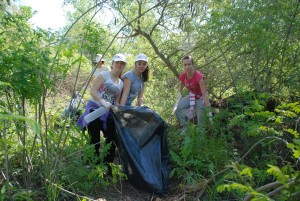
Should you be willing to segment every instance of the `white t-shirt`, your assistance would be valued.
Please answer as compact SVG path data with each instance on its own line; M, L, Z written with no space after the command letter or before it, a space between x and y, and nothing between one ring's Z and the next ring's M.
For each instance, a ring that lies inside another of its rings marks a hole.
M110 71L103 71L97 76L103 76L105 81L104 82L99 88L97 92L98 92L102 99L103 99L113 104L116 97L121 93L123 86L123 82L122 80L118 78L118 80L115 84L111 78L111 76ZM97 103L99 103L91 97L90 101L91 100Z

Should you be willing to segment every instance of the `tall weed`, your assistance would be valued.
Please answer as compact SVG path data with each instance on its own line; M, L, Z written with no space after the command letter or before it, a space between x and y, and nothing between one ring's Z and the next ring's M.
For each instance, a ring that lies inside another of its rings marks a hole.
M296 200L300 198L299 192L300 188L300 179L299 161L300 153L299 132L298 124L299 120L300 106L299 102L293 103L284 103L277 107L272 115L268 116L269 113L260 112L258 116L256 111L251 118L254 122L260 119L260 126L258 129L258 134L265 138L259 142L267 141L266 145L271 144L272 141L277 140L281 142L281 147L286 151L282 152L277 151L273 153L272 158L267 159L259 162L266 167L262 170L258 170L256 167L252 167L245 165L234 164L231 168L231 173L224 176L232 179L232 183L223 184L218 187L218 192L233 191L243 192L245 201L253 199L258 200L272 200L274 197L277 200ZM270 178L261 180L262 176ZM285 155L287 154L291 155L288 157ZM267 152L265 149L262 153ZM246 113L248 116L250 113ZM269 136L275 136L272 138Z

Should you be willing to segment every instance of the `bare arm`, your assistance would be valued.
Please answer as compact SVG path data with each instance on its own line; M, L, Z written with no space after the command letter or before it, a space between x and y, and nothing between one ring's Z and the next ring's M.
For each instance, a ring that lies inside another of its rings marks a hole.
M208 95L208 93L204 79L201 79L199 83L199 85L201 89L202 94L204 101L204 106L209 107L211 106Z
M98 77L97 75L93 81L92 86L91 84L90 94L93 98L95 100L99 102L100 102L101 98L98 92L99 89L102 84L104 83L105 79L102 75L98 75Z
M183 89L184 87L184 83L181 81L180 80L178 92L180 92L182 94Z
M122 93L123 92L120 92L115 99L115 104L113 105L119 105L120 104L120 100Z
M127 100L127 96L128 97L131 85L131 81L127 78L125 78L123 82L124 82L123 87L122 95L120 101L120 105L125 105Z
M143 104L143 100L144 90L144 86L139 93L138 95L137 104L138 106L142 106Z

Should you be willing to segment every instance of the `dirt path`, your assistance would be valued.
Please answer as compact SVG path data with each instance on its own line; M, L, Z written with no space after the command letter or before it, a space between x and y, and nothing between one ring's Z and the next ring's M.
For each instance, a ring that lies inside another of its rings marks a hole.
M194 200L193 197L195 198L197 197L195 193L184 194L180 188L178 186L178 182L174 181L170 181L170 184L167 193L163 196L154 194L135 187L125 181L123 181L123 182L113 186L113 185L107 188L108 189L103 189L101 193L97 196L98 200L99 201L169 201L190 200Z

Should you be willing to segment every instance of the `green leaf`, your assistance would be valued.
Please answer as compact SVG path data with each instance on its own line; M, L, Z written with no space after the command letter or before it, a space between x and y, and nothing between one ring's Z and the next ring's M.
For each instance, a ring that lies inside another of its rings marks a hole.
M292 129L284 129L284 131L286 131L291 134L294 135L295 138L299 138L299 133L296 131Z
M231 184L225 184L217 187L217 191L220 192L224 192L222 191L228 190L226 191L236 190L244 192L252 191L253 189L249 186L248 186L241 184L237 183L233 183Z
M4 82L0 81L0 86L8 86L12 87L10 83L6 82Z
M16 143L10 140L5 140L0 138L0 144L2 144L1 148L2 146L3 148L4 144L10 145L14 145L12 144Z
M247 115L241 114L243 115L238 115L234 117L234 118L230 120L229 127L232 127L236 125L239 125L246 116Z
M286 184L288 179L288 176L283 174L279 167L270 165L267 166L271 167L267 170L267 173L271 174L275 176L276 176L277 180L284 184Z
M257 136L259 134L260 130L260 125L258 124L252 124L254 125L250 125L248 128L248 129L247 133L251 136Z
M14 115L0 114L0 120L12 120L12 119L24 121L28 124L28 126L32 128L35 132L39 133L41 130L41 129L38 123L35 121L23 116L19 115Z
M244 168L240 173L240 175L244 175L248 176L252 178L252 168L248 167L246 168Z
M299 146L300 144L300 139L293 139L293 142L297 145Z
M73 57L73 53L72 49L69 49L65 51L63 55L68 58L72 58Z
M171 150L170 149L170 154L171 158L174 162L180 166L182 166L182 161L180 157L178 156L180 155L178 155L174 152Z
M273 128L271 128L264 126L260 126L259 129L263 132L269 135L276 135L281 136L282 134L283 133L279 132Z
M278 116L275 121L275 123L280 124L284 123L283 122L283 117L282 116Z

